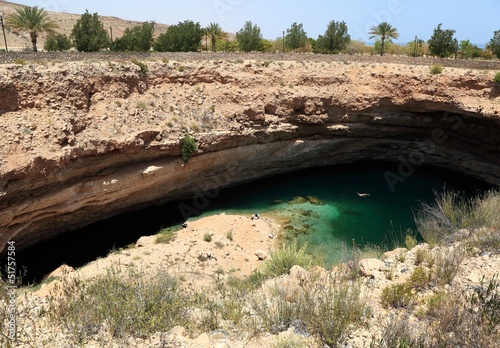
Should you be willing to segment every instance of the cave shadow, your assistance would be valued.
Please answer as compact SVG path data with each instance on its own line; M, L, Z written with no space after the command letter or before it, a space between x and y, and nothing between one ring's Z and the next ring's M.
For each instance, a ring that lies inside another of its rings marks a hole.
M500 86L493 86L491 90L489 95L489 99L492 100L498 98L500 95Z
M16 254L17 270L23 273L22 284L32 284L40 282L51 272L63 264L76 268L83 266L90 261L107 256L109 253L135 243L142 236L148 236L156 234L163 228L180 225L183 221L179 208L179 201L161 206L156 206L136 211L124 213L111 218L64 234L19 251ZM4 273L7 258L2 256L0 262L0 271Z
M8 112L11 112L19 110L19 104L20 96L17 88L13 86L10 86L4 89L0 89L0 116Z

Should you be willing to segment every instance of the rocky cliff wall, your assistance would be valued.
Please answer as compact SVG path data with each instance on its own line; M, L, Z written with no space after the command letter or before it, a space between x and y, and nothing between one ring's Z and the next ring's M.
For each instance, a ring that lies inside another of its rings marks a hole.
M75 228L130 210L171 200L199 195L209 198L217 189L280 173L311 167L366 160L389 160L399 163L398 171L386 174L388 190L395 190L419 165L428 164L449 168L500 185L500 105L499 90L493 83L494 71L446 68L443 75L430 75L427 66L379 63L291 61L231 61L218 59L195 61L144 61L149 71L141 73L139 66L125 61L109 61L67 62L1 66L0 113L0 246L13 239L22 248ZM182 162L180 139L190 133L197 141L199 149L188 164ZM203 197L183 208L187 214L203 207Z

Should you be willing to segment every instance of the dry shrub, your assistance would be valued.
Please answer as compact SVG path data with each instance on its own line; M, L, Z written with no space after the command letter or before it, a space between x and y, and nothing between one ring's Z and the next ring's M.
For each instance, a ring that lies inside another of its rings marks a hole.
M337 275L330 274L322 277L312 277L298 286L299 288L292 292L288 285L282 286L277 283L258 295L251 303L252 312L260 319L263 331L269 331L275 334L286 330L291 326L300 327L315 338L321 346L336 347L347 339L354 330L367 322L367 318L371 315L371 310L360 296L360 284Z
M396 347L401 348L426 348L424 335L411 324L406 316L403 318L395 318L391 320L384 326L381 339L377 342L373 339L370 347L388 348L392 348Z
M76 343L81 344L103 329L107 329L113 337L122 337L129 335L140 337L146 337L158 331L167 331L177 325L181 325L186 321L189 299L179 290L177 280L162 271L158 272L154 277L150 277L133 269L129 269L128 274L123 274L113 269L109 269L105 274L97 276L95 280L88 280L84 281L78 278L65 278L62 287L56 290L61 294L52 296L49 301L48 312L49 318L55 323L62 326L65 330Z
M331 276L314 282L308 286L303 293L301 315L300 319L304 322L309 331L322 345L330 347L336 347L343 343L356 328L365 324L368 318L371 314L371 309L360 296L360 286L358 282L342 279L335 279Z
M426 330L428 339L426 347L454 347L473 348L494 347L493 342L493 337L486 333L483 326L478 323L478 316L477 312L473 311L466 299L462 295L457 293L447 294L441 293L436 300L429 303L427 314L430 320L430 324Z
M451 249L438 250L434 255L435 265L433 269L432 276L432 281L436 284L440 285L451 284L453 280L460 270L460 266L465 257L465 251L460 249L455 248L450 250Z
M453 191L444 191L440 193L435 192L435 202L432 206L426 203L422 203L414 216L418 231L427 243L431 245L454 242L455 232L460 229L467 229L476 230L482 228L487 228L494 232L500 230L500 214L497 213L500 209L500 192L493 190L487 192L483 195L472 199L468 199ZM493 240L498 242L498 235L492 233Z

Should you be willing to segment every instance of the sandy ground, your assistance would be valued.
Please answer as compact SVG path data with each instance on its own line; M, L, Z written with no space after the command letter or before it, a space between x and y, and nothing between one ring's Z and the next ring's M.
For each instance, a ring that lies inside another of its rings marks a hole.
M76 271L67 266L61 266L47 277L59 277L65 273L70 273L88 279L103 273L108 269L112 267L135 266L138 270L145 272L152 272L160 269L165 270L172 275L183 276L189 286L200 287L210 285L217 269L241 277L246 277L263 262L256 254L262 258L266 256L277 243L277 235L281 226L274 220L262 214L258 220L252 220L250 216L230 215L222 214L202 218L189 222L187 227L175 233L175 237L167 244L156 244L156 236L141 237L132 248L111 252L107 257L95 260ZM57 286L58 280L42 286L36 294L40 296L46 296ZM211 242L205 241L205 235L211 235Z

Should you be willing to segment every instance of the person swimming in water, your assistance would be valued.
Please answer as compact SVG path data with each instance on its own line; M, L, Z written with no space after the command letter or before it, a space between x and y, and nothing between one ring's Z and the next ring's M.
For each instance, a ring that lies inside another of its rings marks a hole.
M368 197L371 195L368 193L361 193L357 192L357 195L360 197Z

